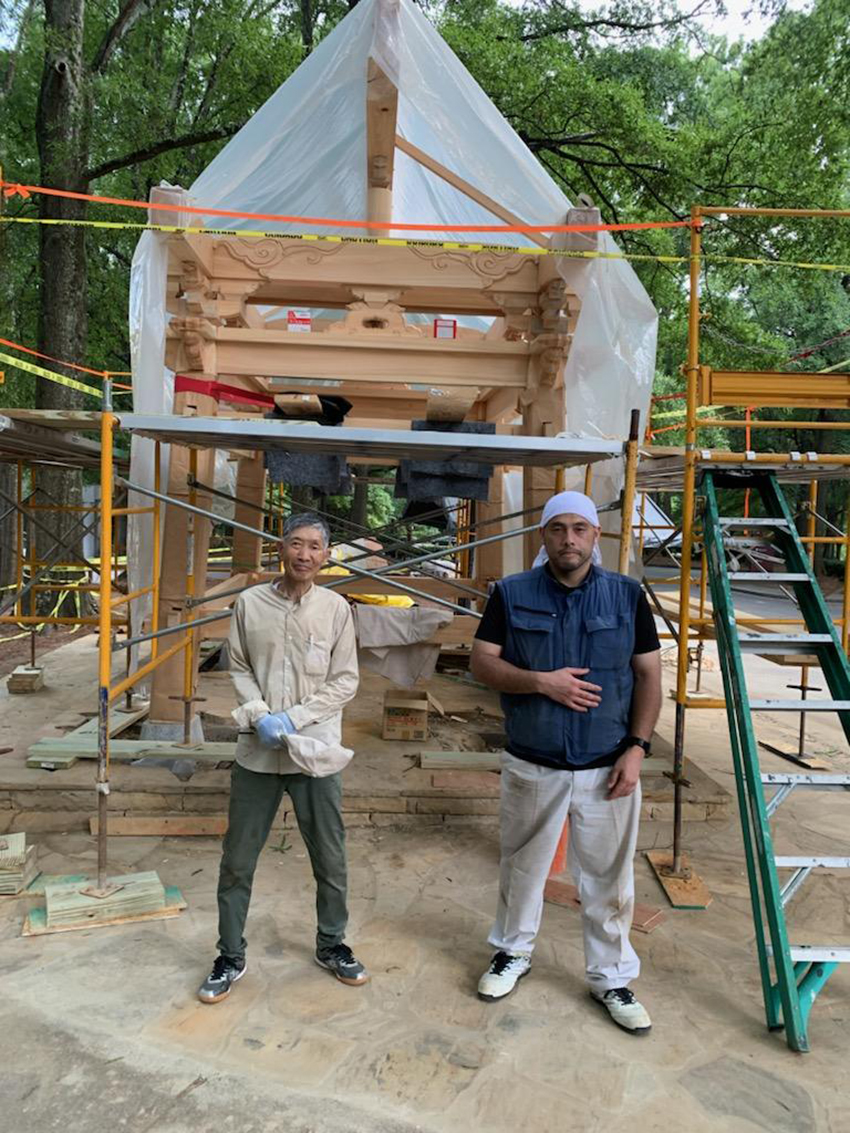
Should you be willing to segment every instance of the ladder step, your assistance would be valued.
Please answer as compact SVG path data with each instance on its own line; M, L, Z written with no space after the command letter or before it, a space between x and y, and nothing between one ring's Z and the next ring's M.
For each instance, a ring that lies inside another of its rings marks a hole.
M811 582L811 577L806 573L747 571L728 571L728 577L730 581L739 581L773 583L773 584Z
M801 773L764 773L760 775L762 784L779 786L784 785L820 787L826 787L839 786L850 787L850 774L815 773L811 774Z
M850 869L850 857L816 856L806 856L792 855L790 856L775 856L774 861L777 868L815 868Z
M788 524L787 520L781 518L763 517L719 517L718 522L721 527L748 527L787 528Z
M724 535L723 542L725 548L737 548L763 551L772 550L776 550L774 544L770 543L766 543L764 537L742 537L728 536Z
M837 701L833 700L776 700L756 699L749 702L750 709L756 711L791 711L795 712L830 711L850 711L850 700Z
M765 633L763 634L745 634L739 635L739 644L742 652L769 653L806 653L811 651L811 646L834 645L834 640L830 634L797 634Z
M850 947L841 946L792 945L790 949L791 960L795 962L830 962L845 963L850 962Z

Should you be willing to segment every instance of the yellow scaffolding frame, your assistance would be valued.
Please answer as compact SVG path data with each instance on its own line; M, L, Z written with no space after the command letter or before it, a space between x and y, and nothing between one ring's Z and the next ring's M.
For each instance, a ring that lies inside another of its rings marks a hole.
M724 407L711 401L712 390L711 371L700 363L700 275L702 267L702 223L707 216L850 219L850 210L770 209L694 205L691 211L689 271L688 339L686 367L685 456L682 513L681 569L679 579L678 641L673 781L675 786L673 863L668 875L686 879L690 872L683 868L681 847L683 762L685 715L688 708L726 708L725 700L690 697L687 689L692 629L696 629L696 641L699 649L706 638L705 627L713 620L705 616L706 571L705 556L701 555L699 616L692 616L691 593L694 583L692 559L699 540L696 519L696 481L700 465L754 466L781 463L806 467L804 454L739 453L698 449L698 430L708 427L799 429L800 422L774 421L733 420L699 417L700 395L716 410ZM737 407L753 405L753 383L759 384L757 403L788 405L787 376L755 371L725 372L721 386ZM850 505L844 535L815 536L816 517L810 505L818 486L811 481L808 531L801 539L813 555L815 544L837 544L845 546L845 561L842 616L834 621L841 626L842 643L846 652L850 633ZM822 374L816 397L802 396L803 407L836 406L847 408L848 374ZM816 464L843 467L850 465L850 454L817 454ZM850 423L812 423L813 428L850 429ZM802 619L769 618L771 624L802 624ZM766 619L741 617L737 624L763 623ZM771 390L775 385L777 401L771 401ZM806 684L805 670L800 684Z

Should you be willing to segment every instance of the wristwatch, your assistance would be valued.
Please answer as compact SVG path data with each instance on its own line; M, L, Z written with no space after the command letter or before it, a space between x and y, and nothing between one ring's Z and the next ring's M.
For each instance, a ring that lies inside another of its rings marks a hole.
M632 735L627 737L626 738L625 743L627 747L636 746L640 747L649 756L651 749L651 742L643 739L637 736Z

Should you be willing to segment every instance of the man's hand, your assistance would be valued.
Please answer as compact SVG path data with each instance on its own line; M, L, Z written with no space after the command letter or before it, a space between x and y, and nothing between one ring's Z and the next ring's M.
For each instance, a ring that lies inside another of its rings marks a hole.
M611 800L629 796L634 792L638 783L644 756L643 748L632 746L621 755L613 766L607 780L608 793L607 798Z
M536 673L539 693L577 712L585 712L598 706L601 701L600 694L602 690L601 686L579 679L590 670L586 668L571 668L567 667L553 671Z
M297 731L286 712L275 714L269 714L260 719L255 725L255 730L262 744L267 747L276 748L282 746L284 735L293 734Z

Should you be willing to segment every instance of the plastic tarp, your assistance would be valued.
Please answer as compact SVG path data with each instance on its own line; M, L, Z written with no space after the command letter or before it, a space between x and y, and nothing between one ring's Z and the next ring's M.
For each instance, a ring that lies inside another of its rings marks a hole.
M191 204L280 215L359 219L367 216L366 79L370 57L399 88L397 132L529 224L563 223L571 204L412 0L362 0L221 151L190 188ZM657 316L629 263L621 260L566 261L563 273L571 289L581 298L581 308L565 374L568 430L577 435L625 437L632 407L648 412L654 369ZM136 410L166 404L174 381L163 368L165 297L162 238L145 232L134 255L130 309ZM490 224L499 221L486 210L397 149L395 158L392 220L409 223ZM317 225L232 219L227 227L298 232L333 232ZM618 494L620 466L613 462L596 473L594 495L602 503ZM495 236L458 232L449 238L516 245L530 242L525 235L501 233ZM141 466L134 450L134 475L151 476L152 470ZM418 238L445 238L445 234L424 232ZM616 250L612 238L604 236L605 249Z

